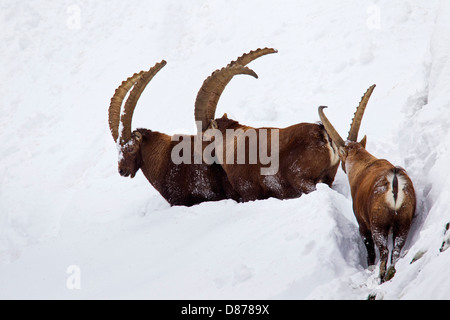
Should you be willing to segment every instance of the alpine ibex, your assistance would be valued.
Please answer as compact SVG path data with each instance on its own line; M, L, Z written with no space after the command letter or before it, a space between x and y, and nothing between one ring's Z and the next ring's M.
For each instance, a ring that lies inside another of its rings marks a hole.
M339 165L339 158L336 146L321 124L301 123L283 129L275 128L255 128L243 125L225 116L214 120L217 103L223 90L231 79L229 73L236 64L242 63L238 60L232 62L226 67L216 71L203 83L204 90L200 91L197 97L195 108L195 119L200 131L204 132L206 137L211 130L217 134L210 134L216 141L216 155L222 157L219 161L235 191L239 194L243 201L249 201L273 197L281 199L295 198L315 190L316 184L322 182L331 186ZM278 163L274 166L267 168L267 158L277 159ZM239 156L246 160L239 162ZM251 57L251 52L243 58ZM277 51L267 47L266 50ZM246 139L250 142L245 143Z
M109 111L109 124L111 132L119 150L118 170L120 175L133 178L139 169L158 192L172 205L180 205L191 206L206 201L215 201L225 199L232 199L239 201L240 197L234 190L228 180L227 176L219 164L213 163L205 163L202 156L198 157L209 143L202 141L202 136L184 135L170 136L162 133L145 129L138 129L132 132L131 127L133 113L139 98L150 81L167 63L163 60L148 71L142 71L133 75L123 82L116 90L111 100ZM270 52L266 50L259 50L250 57L245 55L238 60L233 67L229 68L227 75L230 79L236 74L250 74L255 76L254 72L242 65ZM174 161L174 155L178 152L186 152L188 161L180 162ZM189 149L177 149L180 139L184 142L189 141ZM133 88L125 104L123 112L121 116L121 106L130 89ZM199 91L201 92L205 90L204 85ZM200 146L198 151L195 146Z
M361 141L357 142L358 134L364 112L375 85L367 90L358 107L351 125L350 131L346 142L342 139L323 112L324 107L319 107L320 118L327 131L339 148L339 153L342 163L342 167L348 177L353 203L353 210L359 225L359 230L368 253L367 260L369 266L375 264L376 253L374 244L378 247L380 254L380 274L381 283L390 279L395 275L395 264L399 258L402 249L404 245L415 213L416 201L414 188L411 180L404 169L394 166L386 160L378 159L366 151L366 135ZM391 266L387 272L387 265L389 253L388 242L388 237L391 232L393 237L393 248L391 258Z

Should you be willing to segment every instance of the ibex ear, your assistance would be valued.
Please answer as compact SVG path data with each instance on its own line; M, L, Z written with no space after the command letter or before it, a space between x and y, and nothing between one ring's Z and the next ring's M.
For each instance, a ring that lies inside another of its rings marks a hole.
M367 138L366 134L360 142L361 145L365 148L366 148Z
M228 119L227 113L223 113L225 114L221 117L224 119Z
M140 143L142 140L142 135L141 133L136 131L136 132L133 133L134 138L135 142Z
M218 126L216 121L215 120L211 120L210 124L210 128L213 129L218 129Z
M346 157L347 155L347 150L343 147L339 147L339 155L342 159L342 157Z

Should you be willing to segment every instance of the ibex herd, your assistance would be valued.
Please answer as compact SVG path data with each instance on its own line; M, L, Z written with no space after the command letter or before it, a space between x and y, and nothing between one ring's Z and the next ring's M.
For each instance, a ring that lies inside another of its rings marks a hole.
M131 124L134 110L143 91L152 79L167 63L163 60L147 71L142 71L125 80L116 90L109 107L109 126L119 152L118 170L120 175L133 178L139 169L158 192L172 205L190 206L204 202L231 199L240 202L271 198L286 199L299 197L315 190L318 183L324 183L331 187L340 163L349 180L354 211L362 238L367 250L367 265L375 264L376 253L374 244L378 247L380 254L380 278L382 282L391 278L395 272L394 266L404 245L415 211L416 202L413 184L404 169L394 166L386 160L377 159L366 151L366 137L357 143L357 137L364 111L375 86L370 87L362 99L355 114L347 141L342 139L323 112L324 107L319 108L320 123L299 123L286 128L253 128L228 118L226 114L219 118L215 118L216 108L222 92L235 75L245 74L258 78L257 74L245 65L260 57L278 51L269 48L255 50L243 55L223 68L215 71L204 82L197 95L194 114L198 130L197 135L180 135L172 136L146 129L132 130ZM391 267L387 271L388 253L388 235L393 234L393 251L391 257ZM123 111L121 107L128 94Z

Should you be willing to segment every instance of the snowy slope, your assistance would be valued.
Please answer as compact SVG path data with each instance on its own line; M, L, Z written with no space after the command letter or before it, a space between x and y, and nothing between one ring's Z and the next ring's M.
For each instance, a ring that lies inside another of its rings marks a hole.
M0 288L0 298L142 298L353 299L365 299L370 293L386 299L412 298L427 299L450 298L448 270L450 251L439 252L450 217L446 206L450 198L447 163L450 96L447 89L450 84L450 5L443 1L406 0L401 2L348 0L294 1L174 1L4 1L0 2L0 52L2 63L0 75ZM117 175L117 152L107 126L107 107L115 88L128 76L165 58L169 64L158 74L141 97L132 125L170 133L194 133L193 106L200 85L211 72L246 52L266 45L280 51L250 63L260 78L236 77L226 89L216 110L249 125L282 127L300 122L318 122L317 106L329 105L327 114L344 136L360 97L371 84L377 84L360 131L368 136L368 151L406 168L413 179L419 201L418 212L394 280L379 286L376 271L366 270L364 249L353 214L346 177L340 169L333 190L321 184L316 192L288 202L274 199L241 204L230 201L203 204L190 208L170 207L139 173L132 181ZM70 290L67 285L69 266L78 266L81 289ZM426 252L421 259L410 265L417 252Z

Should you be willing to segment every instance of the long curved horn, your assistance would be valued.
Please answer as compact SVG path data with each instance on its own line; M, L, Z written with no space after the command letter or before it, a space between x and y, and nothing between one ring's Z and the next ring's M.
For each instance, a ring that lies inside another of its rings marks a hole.
M163 59L160 63L156 63L150 70L146 72L139 78L129 96L125 104L123 113L121 117L122 131L120 140L120 144L123 145L128 142L131 138L132 133L131 128L132 119L135 107L142 93L148 84L157 73L165 66L167 62Z
M238 58L234 61L230 62L227 66L228 67L236 65L240 65L245 66L252 61L264 55L279 52L275 49L265 47L267 48L259 48L248 53L243 54L242 56Z
M116 143L119 136L119 123L120 119L121 107L122 103L128 92L144 73L144 71L139 72L135 74L124 81L122 83L116 90L111 100L108 112L108 120L111 133Z
M197 96L195 104L195 121L201 121L202 125L202 131L205 131L208 127L210 120L214 119L216 107L219 99L226 86L236 74L246 74L258 78L257 74L249 68L241 65L234 65L236 66L225 67L219 70L214 71L204 82Z
M357 141L359 129L360 129L362 119L368 102L373 91L376 86L375 84L368 89L362 98L356 111L353 118L347 140L352 141Z
M320 106L318 112L319 110L319 116L325 128L325 129L331 138L335 143L338 147L343 147L345 144L345 142L325 115L323 111L323 109L328 108L325 106Z
M231 80L235 74L229 75L228 78L224 78L222 82L225 85L222 89L216 92L209 84L215 81L209 78L213 78L214 72L210 77L206 79L198 93L195 105L195 112L194 110L195 121L202 121L202 131L206 130L209 124L209 121L215 117L215 112L217 105L217 103L224 88ZM245 66L252 61L264 55L279 52L275 49L266 47L262 49L260 48L244 54L228 64L225 68L229 68L239 66ZM205 86L210 86L206 91Z

